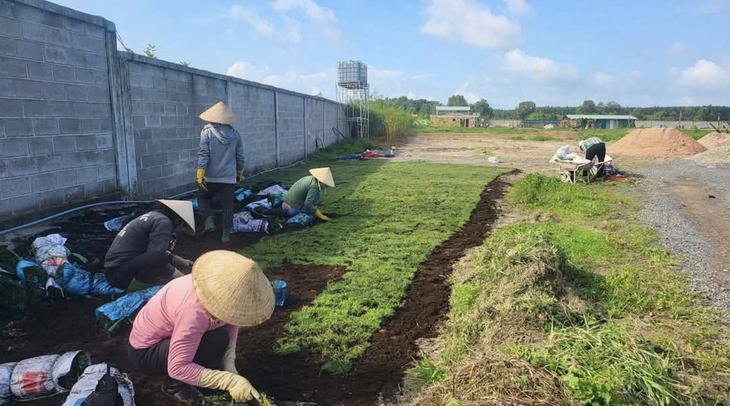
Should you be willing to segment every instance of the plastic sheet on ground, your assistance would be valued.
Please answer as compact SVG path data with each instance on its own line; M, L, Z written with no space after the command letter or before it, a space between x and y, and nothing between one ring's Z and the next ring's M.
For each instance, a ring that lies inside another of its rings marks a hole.
M64 245L67 239L58 234L53 234L43 237L39 237L34 240L32 244L32 250L34 254L36 262L47 272L50 277L55 277L57 271L65 262L70 252Z
M128 319L138 309L158 292L163 287L159 285L125 295L112 302L104 304L95 310L95 315L97 327L107 330L113 331L117 323L121 320Z
M68 391L77 382L83 371L90 363L87 355L79 350L62 354L47 355L31 358L15 363L8 363L0 365L0 404L11 398L19 400L32 400L51 396Z
M252 190L240 188L242 189L237 189L234 193L235 197L237 201L242 202L253 194Z
M76 265L71 263L65 263L63 269L63 273L60 277L53 280L54 286L60 287L67 292L78 295L104 296L124 293L124 290L110 286L103 273L92 274Z
M84 371L81 377L71 390L66 400L62 406L81 406L87 398L92 399L91 395L95 392L99 395L102 388L97 389L97 384L103 379L108 372L112 380L111 383L116 383L116 393L121 397L124 406L135 406L133 384L127 376L114 367L110 367L106 364L102 363L89 366ZM114 403L103 403L95 402L100 405L105 404L112 406Z
M262 200L255 201L245 206L247 210L251 211L258 208L271 209L272 205L269 203L267 199L260 199Z
M276 184L262 190L257 193L258 196L279 195L283 197L287 192L285 188L278 184Z
M311 225L314 221L314 217L311 215L304 213L300 213L292 217L287 220L286 224L298 224L306 227Z
M254 219L251 213L247 211L243 211L234 214L233 219L233 225L231 231L232 234L239 233L259 233L261 232L268 233L269 222L259 219Z
M118 217L117 217L107 221L103 223L105 228L110 231L120 231L125 221L131 217L131 215L123 215Z

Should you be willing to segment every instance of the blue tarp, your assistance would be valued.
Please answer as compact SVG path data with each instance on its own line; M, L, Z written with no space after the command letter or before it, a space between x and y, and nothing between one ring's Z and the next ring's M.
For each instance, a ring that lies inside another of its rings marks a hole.
M300 213L292 217L287 220L286 224L299 224L306 227L311 225L314 221L314 217L308 214L304 213Z
M155 295L163 286L159 285L125 295L112 302L103 305L95 310L95 315L97 326L100 327L104 326L111 329L118 321L129 318L132 314Z

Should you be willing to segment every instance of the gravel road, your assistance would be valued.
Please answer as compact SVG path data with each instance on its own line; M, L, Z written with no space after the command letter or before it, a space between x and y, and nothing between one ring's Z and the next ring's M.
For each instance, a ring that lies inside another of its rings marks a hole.
M705 294L713 306L730 310L730 274L728 274L728 246L723 235L730 222L730 164L717 165L717 169L708 169L706 165L699 165L692 161L684 160L675 160L636 171L643 177L640 189L646 201L642 219L654 225L662 237L664 246L674 252L682 262L681 270L691 275L693 288L697 291Z

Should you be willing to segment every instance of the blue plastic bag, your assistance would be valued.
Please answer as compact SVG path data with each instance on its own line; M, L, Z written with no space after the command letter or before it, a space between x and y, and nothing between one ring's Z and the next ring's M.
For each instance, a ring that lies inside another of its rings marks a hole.
M253 194L252 190L246 189L239 189L235 191L235 196L236 200L241 201L245 200L247 198Z
M275 302L276 306L280 307L284 306L286 297L287 287L287 282L280 280L275 280L271 282L271 284L274 291L275 298Z
M55 279L56 284L63 288L66 291L78 295L87 295L100 296L123 293L124 290L112 287L106 280L105 275L100 273L94 275L72 263L64 263L63 277Z
M311 225L314 221L314 217L308 214L304 213L299 213L292 217L287 220L286 224L299 224L306 227Z
M159 285L125 295L112 302L104 304L95 310L95 315L97 327L113 330L120 320L127 319L138 309L145 303L151 299L163 286Z
M110 231L117 231L121 230L124 221L131 217L131 215L123 215L118 217L117 217L107 221L103 223L105 228Z

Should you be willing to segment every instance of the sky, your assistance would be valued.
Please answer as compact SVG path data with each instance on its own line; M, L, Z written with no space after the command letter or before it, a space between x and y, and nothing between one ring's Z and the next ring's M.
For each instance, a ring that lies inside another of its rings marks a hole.
M174 62L187 61L195 67L306 93L336 98L336 62L357 59L368 64L371 93L389 97L404 96L445 101L451 94L463 94L470 103L484 97L494 108L513 108L521 101L532 100L539 106L578 105L584 100L615 101L625 106L730 105L730 0L615 0L610 2L565 0L193 0L54 0L60 4L113 21L126 47L141 54L149 42L156 45L158 58Z

